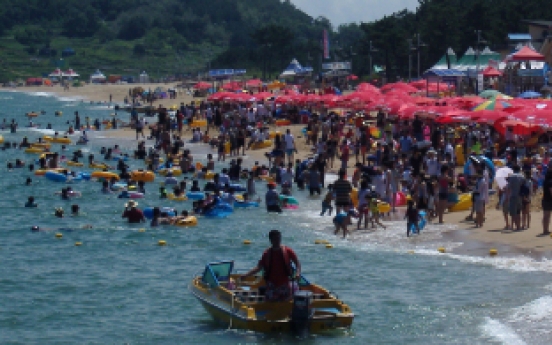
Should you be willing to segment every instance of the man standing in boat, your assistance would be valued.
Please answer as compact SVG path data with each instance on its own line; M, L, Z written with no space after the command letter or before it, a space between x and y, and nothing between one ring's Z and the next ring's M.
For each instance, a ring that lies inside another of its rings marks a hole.
M301 265L294 251L289 247L281 245L281 233L277 230L271 230L269 233L269 239L271 243L271 247L265 250L256 267L241 277L244 278L255 274L264 269L264 278L267 285L265 295L266 301L284 301L289 300L292 296L291 290L290 277L294 274L292 279L299 280L301 272ZM295 272L292 271L291 262L295 263Z

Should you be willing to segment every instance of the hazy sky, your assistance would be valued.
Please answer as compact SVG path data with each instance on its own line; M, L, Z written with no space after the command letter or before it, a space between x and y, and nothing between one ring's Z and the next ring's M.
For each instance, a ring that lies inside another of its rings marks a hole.
M335 28L340 24L352 22L369 22L401 10L406 8L413 11L418 5L418 0L291 0L297 7L313 17L324 16L330 20Z

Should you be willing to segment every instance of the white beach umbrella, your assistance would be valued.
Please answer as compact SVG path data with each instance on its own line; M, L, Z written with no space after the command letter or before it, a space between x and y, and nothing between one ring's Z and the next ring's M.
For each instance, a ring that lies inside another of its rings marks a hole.
M512 169L507 167L503 167L496 170L495 177L495 179L500 189L503 189L508 183L506 179L509 175L513 173Z

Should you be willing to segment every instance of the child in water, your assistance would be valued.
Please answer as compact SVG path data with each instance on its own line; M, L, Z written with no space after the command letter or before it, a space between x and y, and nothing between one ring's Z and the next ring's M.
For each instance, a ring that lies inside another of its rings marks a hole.
M379 225L385 229L386 229L386 225L385 227L379 220L380 215L379 214L378 201L375 195L369 195L369 205L371 216L371 221L373 226L375 225L373 224Z
M167 198L167 194L166 189L164 186L161 186L159 189L160 195L160 199L165 199Z
M325 196L323 201L322 202L322 210L320 216L324 216L326 211L328 210L329 212L329 216L333 215L332 214L333 209L332 204L332 200L334 199L333 188L333 184L329 184L331 185L328 185L328 191Z
M407 237L409 237L412 226L418 234L419 232L419 217L420 219L419 213L417 209L414 205L414 201L410 199L407 203L407 208L406 212L405 217L407 220Z

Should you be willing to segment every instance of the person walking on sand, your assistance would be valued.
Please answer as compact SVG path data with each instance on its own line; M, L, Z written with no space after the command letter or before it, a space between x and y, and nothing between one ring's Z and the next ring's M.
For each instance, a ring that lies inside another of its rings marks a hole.
M541 205L543 210L543 218L542 223L543 227L543 231L542 235L549 235L550 233L549 228L552 209L552 169L549 169L546 174L543 184L543 196Z
M525 179L520 173L520 166L516 164L512 169L514 173L507 177L509 188L510 193L509 208L509 212L512 219L512 228L516 230L521 230L521 214L522 202L520 194L521 187L525 183Z

